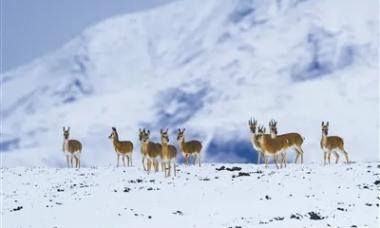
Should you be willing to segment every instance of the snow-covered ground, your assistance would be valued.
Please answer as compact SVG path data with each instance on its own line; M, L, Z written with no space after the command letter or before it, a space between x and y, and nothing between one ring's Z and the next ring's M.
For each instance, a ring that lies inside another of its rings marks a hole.
M273 167L265 168L261 165L247 164L215 164L188 167L181 165L176 178L165 178L163 172L147 174L138 166L129 168L97 167L76 169L34 168L1 168L3 188L3 204L1 214L3 227L21 228L22 227L77 228L92 227L90 228L143 227L295 227L365 227L374 228L379 226L380 163L360 163L323 166L319 164L291 165L287 168L278 170ZM237 166L236 170L226 170Z

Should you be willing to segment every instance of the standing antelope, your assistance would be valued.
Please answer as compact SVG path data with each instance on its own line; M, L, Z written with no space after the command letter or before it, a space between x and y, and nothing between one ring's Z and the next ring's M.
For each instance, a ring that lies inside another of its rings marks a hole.
M125 161L126 158L127 160L127 166L132 166L132 161L133 143L130 141L119 141L119 137L117 131L115 127L112 127L112 131L109 137L112 140L115 151L117 155L117 167L119 167L119 163L120 157L121 156L124 167L126 166Z
M328 161L330 165L331 152L332 153L333 151L336 158L336 162L337 164L339 160L339 156L338 152L339 152L343 153L346 159L347 165L349 162L348 153L345 151L344 146L344 142L342 138L338 136L328 136L328 131L329 123L328 121L325 125L323 121L321 125L322 129L322 136L320 144L322 149L324 152L324 165L326 165L326 158L328 155Z
M142 163L144 171L147 171L147 167L145 163L145 160L147 159L147 155L146 151L148 150L145 150L143 145L144 141L143 142L144 137L144 133L145 135L146 133L145 127L143 130L139 129L139 136L140 146L140 150L142 158Z
M265 134L265 128L261 126L259 129L260 133L258 139L259 142L263 152L265 164L265 167L268 167L268 160L270 160L266 157L270 156L274 159L273 160L275 164L278 169L279 167L277 162L278 156L282 156L282 161L284 160L284 153L288 148L288 140L284 138L272 138L272 136L267 134ZM282 162L281 163L281 169L282 167Z
M145 155L146 153L147 163L148 161L147 168L148 173L150 172L151 166L153 163L153 167L156 172L158 172L159 168L158 160L161 158L162 148L161 144L152 142L150 142L150 130L143 132L142 139L142 150Z
M259 164L261 159L261 157L265 157L261 154L263 153L261 148L260 143L258 140L258 134L256 133L257 125L257 121L255 119L251 118L252 119L248 121L249 127L251 131L252 135L251 140L252 145L254 149L257 153L257 164Z
M66 157L67 165L68 167L73 167L73 157L75 160L75 166L76 168L80 168L80 156L82 148L82 147L81 143L77 140L73 139L69 139L70 129L70 127L67 128L63 127L63 134L64 138L63 147L63 152L65 153Z
M301 160L301 165L303 162L303 155L304 153L302 148L301 147L302 143L303 144L304 139L299 133L295 133L295 132L278 135L276 134L278 133L277 128L277 122L273 120L270 123L270 132L272 136L272 138L275 137L280 138L284 138L288 140L289 148L295 150L297 154L295 161L295 163L297 163L299 156ZM282 162L285 162L285 166L287 161L287 160L286 156L284 157L286 160Z
M198 159L199 166L201 166L201 159L200 154L202 147L202 146L201 142L197 140L193 140L186 142L185 141L185 129L181 130L182 129L178 129L177 142L178 140L179 145L185 159L185 162L188 166L188 163L189 157L193 155L194 157L194 166L196 162L197 157Z
M177 151L176 147L170 144L169 145L168 129L165 131L161 129L160 132L161 136L162 150L162 157L161 157L165 173L165 176L170 176L171 174L171 166L173 162L174 177L175 175L176 177L176 159Z

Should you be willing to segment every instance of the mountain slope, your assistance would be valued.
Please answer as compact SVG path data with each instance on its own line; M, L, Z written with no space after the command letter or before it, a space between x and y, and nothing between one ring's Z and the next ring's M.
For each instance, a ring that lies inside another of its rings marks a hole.
M306 161L320 161L322 153L319 147L321 121L329 119L331 127L330 132L344 137L346 147L353 160L377 160L378 138L378 26L376 2L338 1L266 1L232 0L221 2L214 0L181 1L153 10L116 17L95 25L60 49L25 66L3 74L1 83L3 91L2 114L4 122L2 137L2 153L5 165L64 165L61 152L62 141L61 128L68 125L72 127L72 137L80 139L84 145L83 159L85 165L113 163L114 156L111 143L106 140L112 125L118 128L122 138L128 138L138 144L137 128L150 126L157 140L159 128L170 128L171 140L175 140L175 128L187 127L187 138L198 137L205 142L206 148L204 158L209 161L240 162L255 161L255 155L250 147L247 121L252 115L265 125L272 117L279 121L279 132L298 131L306 138L304 147Z

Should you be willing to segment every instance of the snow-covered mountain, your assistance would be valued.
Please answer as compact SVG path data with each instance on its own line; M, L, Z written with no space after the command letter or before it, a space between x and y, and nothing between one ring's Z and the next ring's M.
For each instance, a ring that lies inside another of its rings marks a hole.
M376 1L337 0L306 1L302 0L269 0L265 1L245 0L183 0L157 9L115 17L91 27L56 52L42 57L27 65L2 74L1 84L3 96L1 109L3 122L1 150L4 166L35 165L63 166L62 145L62 126L71 126L71 136L82 141L84 145L82 160L84 165L113 164L115 157L111 143L108 138L111 126L117 126L121 139L131 139L138 145L138 128L149 127L158 141L159 128L170 128L171 141L175 141L176 128L187 127L187 138L196 137L203 140L206 146L204 158L209 161L240 162L253 162L256 158L249 141L248 119L253 116L261 123L266 125L271 118L278 120L279 133L293 131L301 133L306 139L304 144L305 161L321 161L322 153L319 147L321 121L330 120L330 133L342 136L352 160L378 160L378 48L379 26Z

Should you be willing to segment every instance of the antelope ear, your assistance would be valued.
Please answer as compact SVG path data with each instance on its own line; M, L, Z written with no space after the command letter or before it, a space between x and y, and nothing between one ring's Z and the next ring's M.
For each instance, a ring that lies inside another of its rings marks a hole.
M150 130L148 130L147 133L150 134Z
M179 134L181 131L180 127L178 130Z
M328 128L329 124L329 121L327 121L326 125Z
M111 128L113 129L111 130L116 131L116 128L114 127Z
M186 131L185 130L185 128L183 128L182 132Z
M163 133L163 129L160 129L160 133L162 134Z
M324 121L322 121L321 125L323 128L324 124Z

